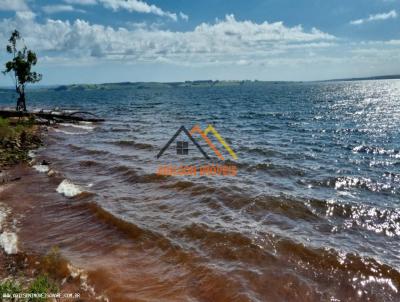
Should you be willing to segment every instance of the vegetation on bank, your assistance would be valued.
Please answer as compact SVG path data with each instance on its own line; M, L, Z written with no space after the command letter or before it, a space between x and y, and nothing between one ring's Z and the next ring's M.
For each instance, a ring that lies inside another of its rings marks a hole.
M0 167L8 166L29 160L29 150L37 148L41 145L41 141L38 132L37 126L34 125L34 120L30 119L5 119L0 117Z
M48 275L43 274L35 278L31 283L26 286L21 285L21 283L17 280L6 280L0 283L0 297L2 297L2 301L46 301L47 299L42 297L43 294L55 294L59 291L58 287L54 281L52 281ZM25 298L13 298L17 294L32 294L31 298L23 299ZM36 298L34 294L38 295Z
M88 296L81 290L81 285L79 277L72 277L68 267L67 261L62 257L57 247L53 247L44 257L29 257L26 255L7 255L9 264L11 271L7 273L8 277L0 281L0 301L8 302L21 301L31 302L48 301L55 301L50 298L45 298L46 293L48 296L56 295L65 292L78 293L82 299ZM21 294L21 298L15 298L15 294Z
M115 83L93 84L84 84L62 85L55 88L49 88L50 90L61 91L75 91L98 90L105 90L128 89L158 89L181 88L201 88L222 87L245 86L249 86L251 87L259 85L274 84L281 83L283 82L279 82L253 81L248 80L238 81L221 81L206 80L202 81L196 81L174 82L165 83L159 82L127 82Z

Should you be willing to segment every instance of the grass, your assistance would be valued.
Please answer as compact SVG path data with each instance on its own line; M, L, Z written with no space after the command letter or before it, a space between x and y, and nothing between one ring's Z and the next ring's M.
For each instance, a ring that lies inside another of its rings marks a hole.
M39 147L41 143L40 139L36 133L37 128L34 127L34 120L30 119L6 119L0 117L0 167L8 165L11 165L28 160L28 151Z
M17 281L11 280L7 280L0 283L0 300L3 301L16 301L16 299L11 298L13 294L20 293L22 292L22 289L20 285ZM5 297L10 297L9 299Z
M11 128L9 124L9 120L0 117L0 138L6 138L14 135L14 129Z
M38 302L47 301L48 299L42 295L45 294L55 294L59 292L59 289L55 282L54 282L45 274L37 276L27 287L22 287L18 281L12 280L7 280L0 283L0 301L15 301ZM25 299L23 298L13 298L13 294L20 294L18 293L36 294L40 294L35 298L33 294L31 297Z
M0 280L0 302L15 302L19 301L28 302L54 301L50 298L46 298L44 294L56 294L60 293L61 280L65 279L70 273L67 264L67 262L61 254L58 247L54 246L47 254L37 259L40 264L40 269L35 269L36 273L32 276L29 271L21 271L11 279ZM13 298L13 294L26 294L26 297L20 297Z
M59 289L57 285L52 281L51 281L47 275L39 275L30 285L28 291L28 293L33 294L48 294L52 293L54 294L59 292ZM29 298L29 300L27 301L34 302L44 301L48 300L44 297L40 296L39 297L35 297Z
M13 121L12 122L8 119L0 117L0 139L12 138L20 136L22 133L28 130L32 127L33 123L33 120L28 119Z
M69 271L66 259L63 258L57 246L55 246L51 248L51 249L42 259L41 264L42 262L42 268L43 272L49 273L52 276L56 278L61 279L69 275Z

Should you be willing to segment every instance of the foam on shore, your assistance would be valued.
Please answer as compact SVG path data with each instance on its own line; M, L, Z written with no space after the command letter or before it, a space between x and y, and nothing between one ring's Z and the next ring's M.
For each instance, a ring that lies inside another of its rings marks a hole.
M58 193L62 194L67 197L73 197L78 195L82 193L82 192L81 188L77 185L76 185L69 180L68 179L64 179L59 185L56 190Z
M90 131L94 129L95 127L91 124L84 124L78 123L80 124L66 123L61 123L60 125L67 127L71 127L75 128L82 129Z
M36 158L36 154L31 150L28 151L28 156L33 159Z
M18 244L18 238L15 232L11 232L7 230L5 230L5 224L7 216L10 214L10 209L6 207L2 204L0 204L0 233L1 231L0 238L0 247L8 254L14 254L18 253L17 242Z
M46 165L36 164L38 165L34 165L33 168L39 172L44 173L50 172L49 171L49 167L50 166Z
M61 133L68 135L79 135L86 134L89 132L75 132L67 131L55 128L52 128L53 131Z
M7 254L16 254L18 253L17 242L18 244L18 239L17 235L13 232L10 232L6 231L1 234L0 235L0 245L4 250Z

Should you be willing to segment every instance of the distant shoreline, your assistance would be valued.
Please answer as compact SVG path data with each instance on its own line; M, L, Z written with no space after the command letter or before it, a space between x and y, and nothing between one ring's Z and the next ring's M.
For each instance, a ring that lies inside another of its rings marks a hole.
M29 90L40 90L45 89L61 91L95 89L110 89L131 87L134 86L138 88L165 88L188 87L219 87L247 85L262 84L275 84L298 83L313 83L334 82L357 81L380 80L385 80L400 79L400 74L396 75L389 75L365 77L347 78L343 78L323 80L301 81L266 80L268 81L260 80L199 80L175 82L153 82L149 81L139 82L116 82L92 84L83 83L77 84L44 85L42 86L29 87ZM10 90L15 90L15 88L11 86L0 86L0 92L3 90L9 91Z

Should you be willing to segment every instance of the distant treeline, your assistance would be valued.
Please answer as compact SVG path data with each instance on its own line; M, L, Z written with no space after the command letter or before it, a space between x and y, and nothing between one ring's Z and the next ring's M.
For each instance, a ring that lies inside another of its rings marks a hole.
M276 82L254 81L247 80L245 81L223 81L204 80L200 81L171 82L168 83L154 82L127 82L115 83L93 84L84 84L62 85L52 89L59 91L84 90L91 90L96 89L100 90L119 89L124 89L128 88L135 89L147 89L168 88L191 87L224 87L229 86L252 85L257 85L269 83L284 83L282 82Z

